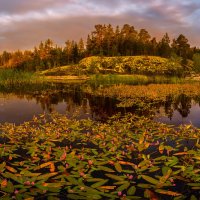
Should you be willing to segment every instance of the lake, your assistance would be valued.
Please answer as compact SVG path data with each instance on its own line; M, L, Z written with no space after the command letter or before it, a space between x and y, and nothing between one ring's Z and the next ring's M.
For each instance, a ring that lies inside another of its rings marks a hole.
M45 113L57 112L62 114L66 114L71 117L73 116L79 119L83 119L88 118L95 120L105 120L109 117L120 112L124 114L128 112L135 113L135 108L121 108L116 105L120 102L112 98L104 97L97 97L86 93L81 90L82 84L58 84L54 85L53 89L49 89L39 91L29 92L16 92L8 93L6 92L0 93L0 123L9 122L18 124L31 120L33 116ZM200 121L199 117L200 113L200 108L198 100L191 99L186 96L182 96L175 102L165 102L165 104L159 105L157 109L156 116L153 120L177 126L181 124L188 124L192 123L196 127L200 127Z
M0 116L1 128L0 149L1 192L0 198L16 196L16 200L31 197L37 197L44 199L124 199L125 195L129 199L140 198L145 200L149 192L157 198L165 200L175 197L183 197L187 199L199 196L200 181L199 164L199 139L200 131L190 126L185 126L179 129L155 122L156 121L174 125L185 124L192 122L196 127L200 127L198 117L200 112L199 99L199 86L189 85L158 85L128 86L121 85L106 88L102 85L95 86L87 83L73 84L50 83L46 85L30 85L34 87L13 88L2 90L0 94ZM50 116L32 117L40 114L57 112L65 115L54 114ZM124 117L112 116L120 111ZM93 120L75 120L88 118ZM22 123L32 119L32 122ZM130 112L137 115L127 114ZM111 116L111 120L106 121ZM11 122L17 124L4 123Z

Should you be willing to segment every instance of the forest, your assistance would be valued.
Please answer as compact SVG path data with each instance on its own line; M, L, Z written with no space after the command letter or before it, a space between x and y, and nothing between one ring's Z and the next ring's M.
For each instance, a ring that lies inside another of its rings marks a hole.
M4 68L14 68L29 71L39 71L72 64L77 64L82 59L91 56L107 56L111 57L116 56L137 56L141 55L156 56L167 58L179 59L183 66L187 66L189 60L193 61L196 71L200 71L200 49L196 47L191 46L186 36L181 33L178 37L171 40L169 35L166 32L160 40L151 36L149 32L145 29L136 30L133 25L125 24L121 28L118 26L114 27L110 24L107 25L97 24L92 32L88 34L86 41L81 38L78 42L73 40L66 40L65 44L62 46L57 45L53 40L49 39L43 41L37 46L36 46L31 50L27 50L23 51L19 50L13 52L3 51L0 55L0 66Z

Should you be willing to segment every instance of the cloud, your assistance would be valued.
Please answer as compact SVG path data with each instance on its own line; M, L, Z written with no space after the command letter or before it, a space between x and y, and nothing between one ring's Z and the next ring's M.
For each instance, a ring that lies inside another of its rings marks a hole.
M27 12L36 11L41 11L49 8L50 7L54 7L61 6L67 3L69 3L72 1L68 0L56 0L58 1L52 0L34 0L30 1L26 0L0 0L0 13L9 14L22 14Z
M42 40L49 38L60 44L64 44L67 39L73 39L78 40L81 36L86 40L87 34L91 32L95 24L106 24L110 23L114 25L121 25L128 23L134 26L138 29L145 28L149 31L151 35L160 37L167 31L172 37L176 37L181 33L185 34L189 39L192 44L200 46L199 35L200 28L198 24L200 6L200 2L197 0L167 0L169 1L161 0L93 0L36 0L32 1L22 0L0 0L0 51L5 50L24 49L31 48Z

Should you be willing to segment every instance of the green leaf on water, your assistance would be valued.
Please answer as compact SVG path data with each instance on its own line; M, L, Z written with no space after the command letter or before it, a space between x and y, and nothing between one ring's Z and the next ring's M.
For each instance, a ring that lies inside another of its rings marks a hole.
M156 185L160 182L159 181L149 176L145 175L141 175L142 178L148 182L152 184Z
M155 187L153 186L155 185L147 184L140 183L136 185L141 188L149 189L153 187Z
M114 165L116 170L120 173L122 172L122 168L120 164L117 162L118 163L114 163L116 164Z
M43 174L37 177L37 180L48 180L49 178L54 176L58 174L58 172L52 172L54 173Z
M17 182L18 183L22 184L23 182L23 178L19 176L19 177L9 172L4 172L6 173L2 173L2 176L6 178L9 178Z
M106 176L114 180L120 181L124 181L124 179L126 178L122 177L112 174L105 174Z
M130 195L134 195L136 191L136 187L134 186L132 186L128 189L127 194Z
M124 185L122 184L127 183L127 180L123 181L119 181L114 183L114 185Z
M170 170L172 168L165 166L163 167L162 168L162 174L165 175L167 174L168 170Z
M126 196L127 199L131 199L135 200L139 199L143 199L143 197L135 196Z
M187 185L194 187L200 187L200 183L188 183Z
M90 178L86 180L88 181L86 182L94 182L103 181L105 179L99 178Z
M73 200L82 199L86 199L86 197L77 195L75 194L69 194L66 196L70 199L75 199Z
M190 198L190 200L198 200L195 195L192 195Z
M73 177L69 176L65 178L72 184L75 185L79 185L78 181Z
M91 185L92 188L97 188L103 185L108 182L108 179L102 181L100 181Z
M63 183L58 182L56 183L46 183L45 186L49 188L49 187L52 188L61 188L63 185Z
M32 177L36 177L42 174L40 173L33 173L29 171L23 171L25 172L21 173L23 176Z
M1 173L5 168L6 164L6 162L2 162L4 163L0 164L0 169Z
M87 199L91 199L95 200L102 199L102 196L101 196L97 194L92 194L94 195L89 195L88 194Z
M96 169L101 170L107 172L111 172L109 173L116 172L112 169L104 166L98 166L98 168Z
M161 169L159 168L161 167L153 166L155 167L151 167L149 170L149 172L155 172Z
M35 184L35 187L39 188L39 189L44 191L49 189L47 188L49 187L45 186L41 185L43 184Z
M127 183L125 183L117 188L117 191L122 191L126 189L130 186L130 182L127 181Z

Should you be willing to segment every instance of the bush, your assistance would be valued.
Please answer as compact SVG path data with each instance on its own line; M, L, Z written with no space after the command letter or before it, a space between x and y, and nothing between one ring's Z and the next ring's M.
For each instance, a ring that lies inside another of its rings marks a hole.
M183 71L183 66L177 61L159 57L153 56L133 56L111 57L103 57L94 56L86 58L85 58L80 61L79 66L85 68L89 73L94 72L96 73L108 70L108 71L112 70L113 73L124 74L136 74L157 75L182 75Z

